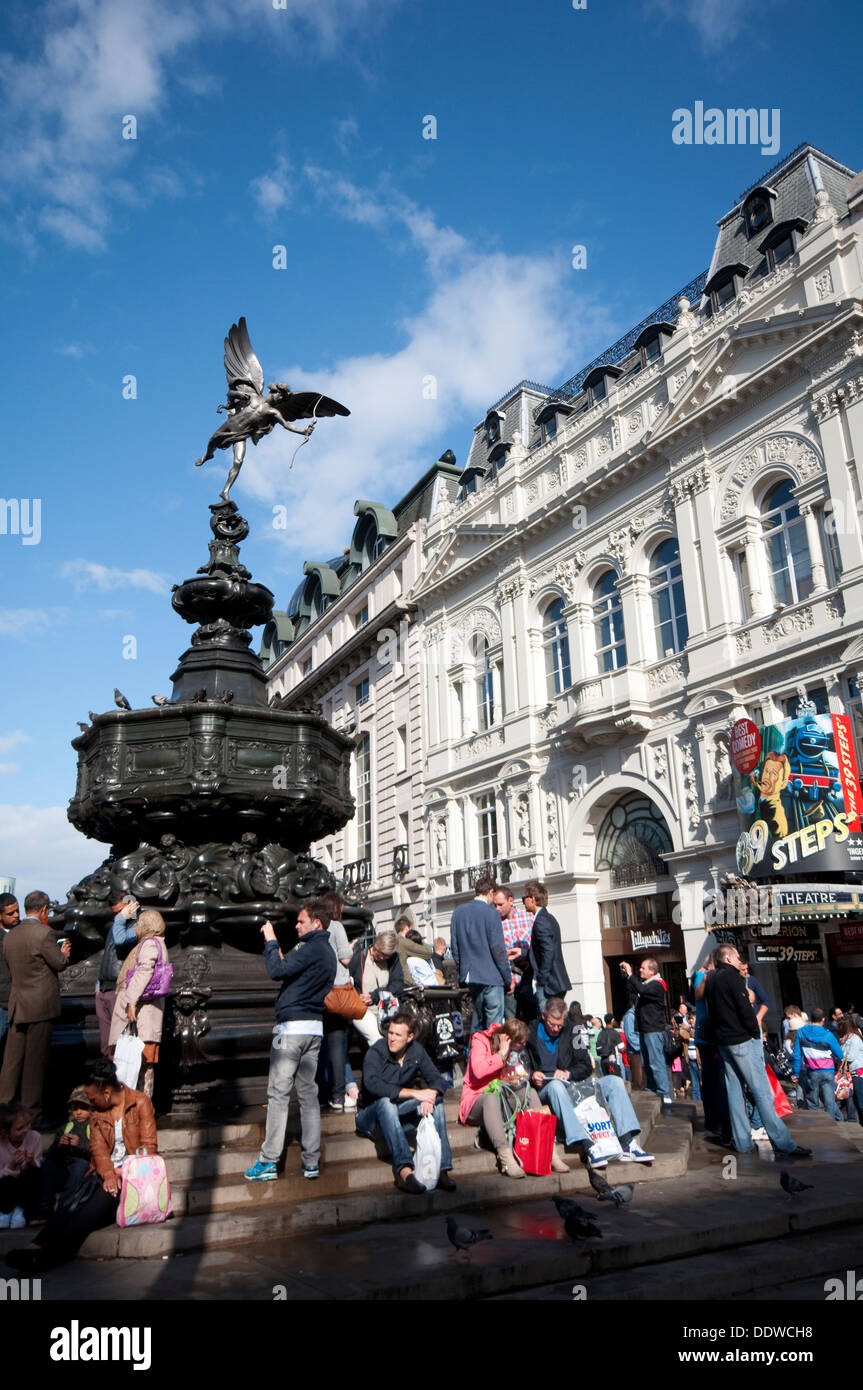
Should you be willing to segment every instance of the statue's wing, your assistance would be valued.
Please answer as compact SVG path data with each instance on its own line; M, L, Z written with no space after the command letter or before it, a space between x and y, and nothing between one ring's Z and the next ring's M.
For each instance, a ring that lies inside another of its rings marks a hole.
M331 398L312 391L303 391L299 392L282 392L276 407L285 420L290 421L315 417L319 418L350 415L349 409Z
M258 393L262 392L264 381L263 371L249 340L245 318L241 317L238 323L232 326L225 340L224 366L229 387L240 380L250 382Z

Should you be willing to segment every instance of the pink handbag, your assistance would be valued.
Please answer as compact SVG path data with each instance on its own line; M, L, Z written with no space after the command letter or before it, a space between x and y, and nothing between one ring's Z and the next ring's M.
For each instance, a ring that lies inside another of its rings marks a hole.
M122 1184L116 1218L117 1225L123 1227L163 1222L171 1213L170 1187L164 1159L158 1154L139 1154L127 1157L122 1164Z

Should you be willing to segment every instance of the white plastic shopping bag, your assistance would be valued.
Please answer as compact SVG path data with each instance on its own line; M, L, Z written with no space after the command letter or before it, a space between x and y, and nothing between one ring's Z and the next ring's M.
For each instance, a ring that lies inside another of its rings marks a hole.
M440 1138L436 1129L433 1117L429 1115L421 1118L417 1128L417 1138L415 1160L415 1178L428 1190L434 1190L440 1177L442 1152Z
M141 1062L145 1043L135 1034L125 1031L118 1040L115 1048L114 1061L119 1081L131 1089L136 1089L141 1066Z
M581 1101L575 1108L575 1113L591 1139L593 1156L610 1160L620 1158L622 1154L622 1147L616 1135L612 1121L607 1111L591 1096Z

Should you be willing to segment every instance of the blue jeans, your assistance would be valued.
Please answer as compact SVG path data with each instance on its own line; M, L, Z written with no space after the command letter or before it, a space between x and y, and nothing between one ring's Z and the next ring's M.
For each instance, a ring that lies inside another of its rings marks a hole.
M718 1135L730 1146L731 1140L730 1118L728 1111L728 1101L724 1066L717 1046L712 1043L699 1042L702 1095L704 1110L705 1129Z
M408 1124L417 1124L419 1119L419 1101L410 1098L397 1102L384 1097L358 1111L356 1119L356 1132L363 1137L374 1139L378 1132L382 1133L391 1155L393 1171L397 1176L404 1167L414 1168L414 1158L403 1127L403 1118L408 1118ZM441 1144L441 1171L449 1171L452 1167L452 1157L447 1133L443 1098L439 1095L434 1107L433 1118Z
M8 1010L4 1008L0 1008L0 1042L8 1031Z
M641 1055L645 1073L646 1089L671 1100L672 1097L668 1077L668 1067L663 1048L663 1034L659 1032L642 1032L641 1037Z
M271 1048L267 1095L268 1101L265 1139L260 1152L261 1162L278 1163L284 1150L290 1095L295 1083L300 1107L303 1167L312 1168L319 1166L321 1143L321 1123L316 1075L322 1037L309 1035L274 1035Z
M810 1069L803 1074L805 1078L803 1083L809 1109L818 1110L820 1101L828 1115L839 1122L845 1120L835 1098L835 1072L832 1068L828 1070L820 1070Z
M469 984L468 988L474 1005L474 1010L471 1033L489 1028L493 1023L504 1023L504 1000L505 994L503 985L491 985Z
M697 1101L701 1100L700 1070L698 1060L691 1058L688 1063L689 1067L691 1083L691 1095L693 1100Z
M784 1153L791 1153L797 1146L788 1129L776 1114L771 1091L766 1075L762 1039L758 1037L734 1045L720 1044L719 1050L725 1065L725 1077L733 1144L737 1151L743 1153L752 1151L756 1147L751 1139L750 1124L743 1088L747 1087L760 1114L763 1125L775 1149Z
M640 1126L623 1080L617 1076L606 1076L597 1080L616 1132L623 1145L632 1139L638 1137ZM563 1126L565 1142L568 1146L590 1139L577 1115L565 1083L559 1080L552 1080L545 1084L538 1092L541 1102L548 1105Z

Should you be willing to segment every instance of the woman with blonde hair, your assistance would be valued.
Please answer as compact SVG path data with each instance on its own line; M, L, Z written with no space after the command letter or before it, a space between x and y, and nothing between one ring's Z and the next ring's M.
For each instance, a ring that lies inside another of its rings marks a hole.
M153 1094L155 1065L158 1061L165 1005L173 969L170 965L165 940L165 920L158 911L147 909L140 913L136 926L137 945L121 966L117 982L117 991L109 1038L109 1049L111 1056L122 1033L132 1024L144 1045L141 1070L136 1088L151 1099Z

